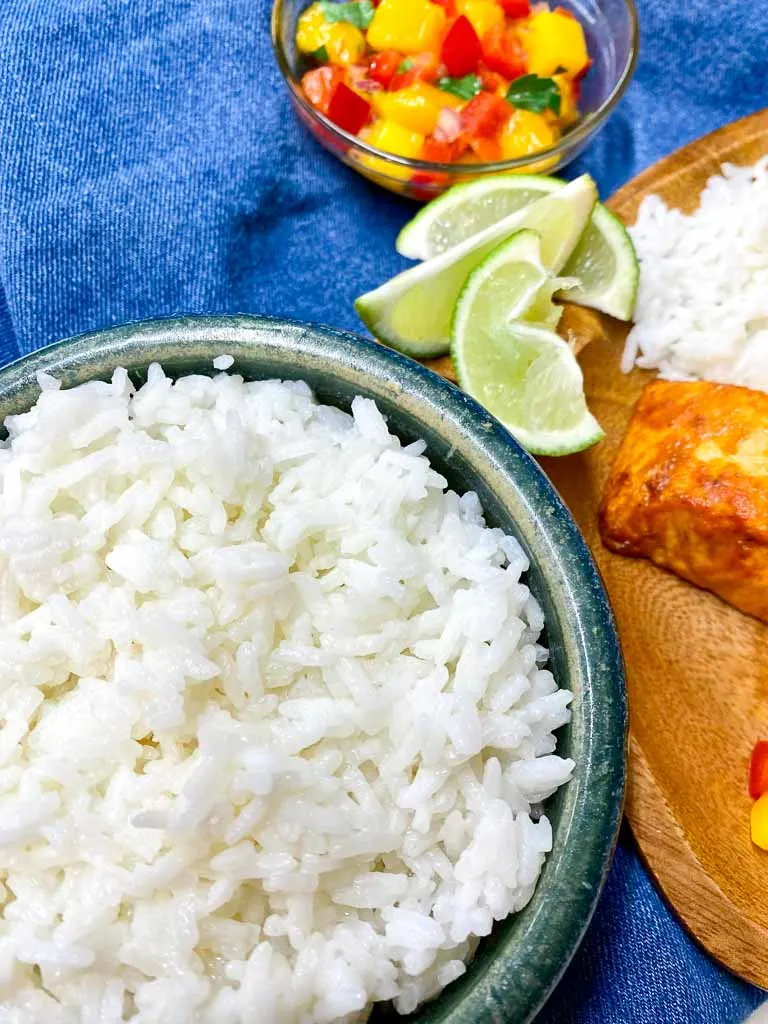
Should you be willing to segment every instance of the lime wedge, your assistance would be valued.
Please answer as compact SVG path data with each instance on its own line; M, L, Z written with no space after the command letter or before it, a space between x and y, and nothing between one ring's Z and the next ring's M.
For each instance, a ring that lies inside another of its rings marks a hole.
M601 428L587 408L581 371L570 346L548 327L519 320L519 301L513 305L506 300L509 295L519 296L527 290L520 284L535 274L536 260L527 232L521 232L494 250L470 276L457 303L451 329L451 352L460 385L503 423L525 448L536 454L561 455L581 450L593 444L603 436Z
M639 265L633 244L624 225L601 204L596 204L591 219L563 271L565 275L577 279L578 283L561 296L568 301L604 312L620 320L629 321L633 316L639 280Z
M396 242L397 251L411 259L430 260L486 230L501 219L523 210L527 204L567 186L562 180L545 176L498 175L479 179L467 184L454 187L426 206L401 230ZM564 269L565 275L579 279L579 283L560 296L568 301L600 310L622 320L631 320L636 297L639 269L633 246L626 229L602 204L596 203L590 222Z
M400 231L395 244L396 250L405 257L421 261L433 258L475 234L493 225L564 185L562 180L546 176L510 174L479 178L467 183L455 186L422 208L412 220Z
M408 355L417 358L429 358L444 354L450 346L450 324L456 300L469 275L502 240L521 228L533 228L541 237L541 262L548 269L557 273L569 257L582 234L596 200L595 184L588 175L584 175L460 243L440 255L406 271L356 300L355 307L361 319L376 338Z

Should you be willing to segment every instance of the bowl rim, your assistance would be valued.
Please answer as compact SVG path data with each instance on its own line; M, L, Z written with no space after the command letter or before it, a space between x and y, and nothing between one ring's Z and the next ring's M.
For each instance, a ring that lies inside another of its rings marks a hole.
M313 374L362 389L396 407L399 414L440 435L451 446L445 459L470 453L469 464L494 496L505 502L514 494L510 510L524 544L535 553L543 584L557 601L570 682L576 682L580 745L574 778L558 792L563 795L554 844L530 903L514 916L514 934L504 936L500 955L493 951L485 964L447 988L439 999L418 1008L417 1024L468 1024L468 1006L473 1024L524 1024L530 1022L546 1001L581 943L609 870L621 822L625 787L628 720L624 668L615 621L600 574L578 527L541 468L491 415L454 385L422 365L375 342L336 328L273 317L191 315L132 322L71 337L34 351L0 368L0 417L28 410L38 371L61 376L65 386L108 377L117 365L141 373L152 361L163 361L173 376L195 371L221 353L231 354L235 361L230 373L256 355L264 367L297 379ZM580 821L586 834L571 832Z
M337 125L315 107L306 99L294 74L280 38L279 17L284 0L274 0L270 22L271 40L276 61L294 101L306 116L344 145L354 148L371 157L418 172L450 174L456 178L470 178L487 173L496 173L520 170L551 158L562 156L586 140L603 125L620 101L633 77L639 55L640 29L636 0L622 0L629 18L630 28L629 48L627 58L610 93L598 108L582 117L575 126L563 135L556 145L531 155L503 161L468 164L433 162L399 156L373 146Z

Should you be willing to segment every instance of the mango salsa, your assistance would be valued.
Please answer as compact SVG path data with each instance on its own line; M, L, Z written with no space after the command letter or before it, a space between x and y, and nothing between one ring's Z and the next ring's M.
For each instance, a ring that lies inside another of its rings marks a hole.
M530 0L379 0L321 0L306 7L297 24L296 43L309 65L302 81L305 97L339 127L387 153L431 163L490 163L545 154L534 169L548 169L557 159L546 154L579 118L580 84L591 63L582 26L566 9L537 3L532 10ZM383 159L365 155L362 166L375 173L423 184L430 175L388 165Z

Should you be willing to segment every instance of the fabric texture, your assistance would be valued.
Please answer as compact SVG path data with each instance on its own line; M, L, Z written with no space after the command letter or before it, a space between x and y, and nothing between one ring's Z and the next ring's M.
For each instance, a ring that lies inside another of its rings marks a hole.
M351 300L405 266L393 249L394 236L415 208L363 180L320 149L295 119L271 53L268 0L3 0L0 17L0 362L68 335L132 319L187 312L266 312L360 329ZM591 172L606 196L635 173L693 138L764 106L768 95L764 67L768 36L765 0L639 0L642 34L641 58L632 87L605 129L568 173ZM653 886L627 832L622 837L610 879L584 943L540 1019L545 1024L727 1024L743 1020L764 995L721 969L690 940Z

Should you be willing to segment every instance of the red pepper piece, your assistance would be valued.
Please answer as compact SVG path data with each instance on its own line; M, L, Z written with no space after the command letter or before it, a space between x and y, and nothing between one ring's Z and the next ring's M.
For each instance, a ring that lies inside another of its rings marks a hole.
M498 0L501 6L509 17L515 19L527 17L531 11L531 5L530 0Z
M473 152L478 161L482 163L494 163L503 161L503 154L500 143L496 139L480 137L471 140L470 144Z
M510 106L503 98L487 92L481 92L470 100L461 112L462 130L463 134L470 139L485 138L490 138L494 136L510 117L512 110Z
M756 743L750 759L748 788L750 796L755 800L759 799L762 795L768 792L768 741L761 740Z
M389 90L394 91L404 88L418 81L434 82L437 77L439 62L437 54L430 51L417 54L408 58L403 58L402 63L409 63L409 67L402 71L398 71L390 81Z
M343 78L343 68L326 65L307 72L303 75L301 82L304 93L311 104L327 116L330 101L336 87Z
M515 34L505 29L504 25L496 25L487 32L482 40L482 49L483 59L488 69L502 75L508 80L513 80L526 73L526 56L524 48Z
M370 119L372 109L370 104L347 86L344 82L340 82L335 88L330 100L327 116L336 124L351 134L356 135Z
M449 18L455 17L456 13L456 5L455 0L434 0L432 1L445 8L446 14Z
M505 93L508 86L507 80L501 75L494 71L491 71L482 66L479 72L481 80L484 89L491 92L498 92L503 86Z
M449 174L438 172L434 173L416 172L409 181L409 192L412 198L422 201L428 201L434 198L450 184L450 178Z
M467 148L467 142L461 138L451 141L441 141L430 137L425 140L420 157L423 161L437 163L451 163L456 161Z
M403 59L403 55L395 50L391 49L381 51L375 54L371 59L369 65L368 76L372 79L380 84L386 89L389 85Z
M469 19L462 15L453 22L443 42L441 53L442 61L445 65L449 76L456 77L462 77L476 71L482 55L482 51L480 41Z

